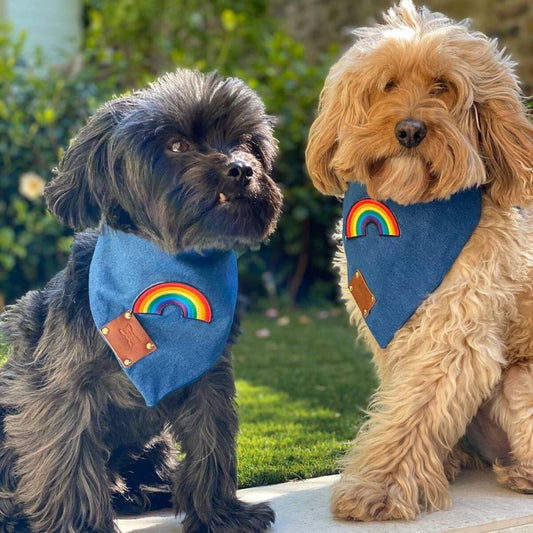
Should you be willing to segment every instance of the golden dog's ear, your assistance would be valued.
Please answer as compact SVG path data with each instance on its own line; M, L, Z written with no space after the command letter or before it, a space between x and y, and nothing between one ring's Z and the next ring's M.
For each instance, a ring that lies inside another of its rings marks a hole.
M357 122L355 115L358 104L357 92L354 87L355 73L350 71L347 67L350 53L348 52L331 68L320 96L318 115L310 129L308 143L306 150L306 164L311 178L316 188L325 194L334 195L342 194L346 189L346 182L335 173L332 163L344 125Z
M525 206L533 203L533 128L527 112L522 103L519 91L513 76L508 74L504 77L493 78L495 86L483 103L477 103L475 110L478 116L478 125L480 132L480 148L488 174L487 191L493 200L502 207Z
M319 112L309 131L309 137L305 155L308 172L316 188L325 194L337 195L342 193L345 188L331 167L331 162L337 149L338 135L341 122L341 115L338 102L336 106L335 88L331 87L326 79L326 84L320 95Z

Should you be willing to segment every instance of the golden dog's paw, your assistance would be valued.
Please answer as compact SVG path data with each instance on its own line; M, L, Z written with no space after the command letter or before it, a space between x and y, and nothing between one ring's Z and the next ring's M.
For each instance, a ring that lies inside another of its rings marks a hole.
M450 482L454 482L461 471L461 470L465 469L486 470L487 468L486 464L481 460L479 456L460 444L457 444L447 456L443 463L444 472L446 479Z
M495 463L493 467L499 482L515 491L528 494L533 494L533 465L526 465L518 464L507 466Z
M418 502L418 488L414 485L403 488L395 482L381 483L372 480L368 480L355 476L343 476L333 489L332 504L332 511L337 517L352 520L364 521L383 520L415 520L421 512Z

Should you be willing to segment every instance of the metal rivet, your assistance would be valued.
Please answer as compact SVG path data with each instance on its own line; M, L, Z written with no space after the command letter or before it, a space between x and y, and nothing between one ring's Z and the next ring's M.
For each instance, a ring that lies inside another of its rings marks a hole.
M363 312L363 316L366 318L368 315L368 310L364 309Z
M359 278L361 274L359 274L361 273L357 271L355 275L357 279L358 278Z
M146 345L146 348L150 350L154 348L154 344L150 342L149 341Z
M350 292L351 290L352 292L353 288L351 285L348 287Z
M131 311L130 313L129 311L125 313L124 317L129 320L130 318L131 320L132 316Z
M127 366L131 365L132 363L133 362L129 359L125 359L123 362L124 365Z
M105 327L101 329L102 334L104 335L108 335L109 332L109 328Z
M371 300L374 304L375 300L375 297L373 296L372 295Z

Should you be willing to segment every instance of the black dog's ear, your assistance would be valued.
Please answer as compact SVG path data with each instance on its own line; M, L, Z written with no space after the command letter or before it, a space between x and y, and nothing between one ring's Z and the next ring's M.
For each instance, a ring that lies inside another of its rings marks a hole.
M105 183L110 179L109 168L112 163L109 157L109 140L119 120L122 99L117 99L105 104L96 111L69 146L54 172L55 177L47 186L45 190L45 196L48 208L53 215L66 225L78 230L96 226L100 220L103 206L107 196Z

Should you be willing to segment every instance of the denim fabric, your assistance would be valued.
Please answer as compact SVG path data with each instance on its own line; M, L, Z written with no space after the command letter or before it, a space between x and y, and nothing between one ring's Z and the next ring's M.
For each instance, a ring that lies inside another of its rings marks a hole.
M346 220L352 207L359 201L370 197L365 187L357 183L351 183L345 195L343 205L343 240L348 266L348 283L357 269L361 272L376 301L365 320L373 336L383 349L387 346L396 332L412 315L424 300L438 287L477 226L481 215L481 188L459 192L446 201L438 200L404 206L391 201L381 202L389 208L398 223L400 236L379 235L378 226L369 214L365 236L347 238L346 233Z
M152 285L163 282L179 282L193 286L205 295L211 307L212 317L210 322L183 317L181 309L173 304L165 307L162 314L135 314L138 320L157 346L156 350L127 368L121 367L144 398L147 406L153 406L166 396L198 379L214 365L221 355L228 339L233 321L237 295L237 266L235 252L207 251L201 254L192 252L183 253L173 256L162 251L152 242L131 234L111 230L105 226L98 240L90 268L89 283L89 296L91 310L96 327L100 329L119 315L130 309L137 297Z

